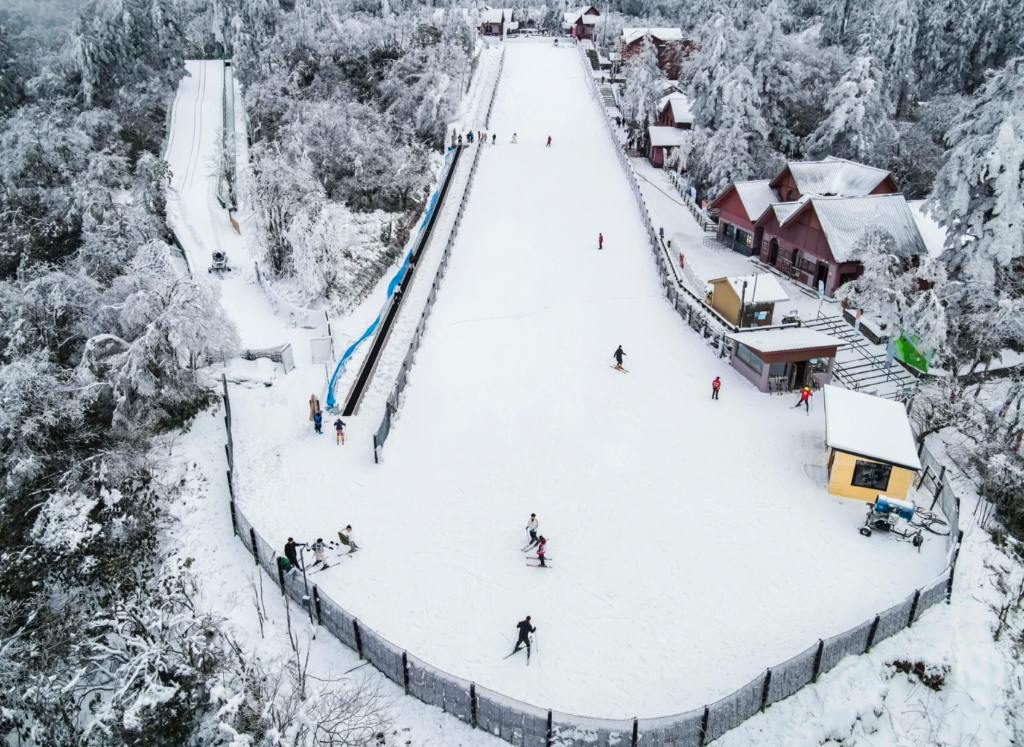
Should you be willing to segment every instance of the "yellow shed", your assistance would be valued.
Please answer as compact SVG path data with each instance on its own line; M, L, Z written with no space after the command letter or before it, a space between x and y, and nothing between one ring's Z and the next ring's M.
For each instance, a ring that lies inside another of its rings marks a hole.
M738 327L772 326L774 307L776 302L788 300L788 295L773 275L769 273L760 273L748 276L715 278L708 282L713 288L708 302L717 313L730 323Z
M921 467L911 426L902 403L833 386L825 385L824 400L828 454L829 492L835 495L873 502L879 494L900 499L906 499L915 474Z

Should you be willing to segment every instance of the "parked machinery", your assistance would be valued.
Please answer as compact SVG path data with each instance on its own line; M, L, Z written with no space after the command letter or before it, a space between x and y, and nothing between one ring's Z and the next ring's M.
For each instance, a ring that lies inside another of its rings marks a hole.
M212 252L212 264L208 269L208 273L230 271L231 269L228 265L228 260L226 252L219 250Z
M868 505L868 510L864 525L859 530L862 535L870 537L874 531L887 532L903 540L909 540L919 551L924 540L922 526L913 522L917 511L915 504L911 501L900 500L879 495L873 503Z

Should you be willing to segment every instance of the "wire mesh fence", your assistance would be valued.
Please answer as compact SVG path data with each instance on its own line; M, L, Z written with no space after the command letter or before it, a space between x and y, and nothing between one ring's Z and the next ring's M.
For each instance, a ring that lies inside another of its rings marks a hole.
M766 696L765 705L770 705L789 697L808 684L815 678L816 668L820 661L821 644L820 642L780 665L772 668L770 682Z
M949 581L949 571L947 570L938 578L922 589L915 612L913 622L915 622L930 608L947 600Z
M764 698L764 688L767 675L767 671L756 677L745 686L709 706L705 738L706 742L713 741L729 730L738 726L761 710Z
M870 620L845 632L824 640L820 673L825 673L835 668L843 658L853 655L859 655L865 652L872 629L874 625L874 620Z
M666 717L650 719L639 719L637 724L638 738L637 743L638 747L699 747L703 744L704 724L707 708L703 708L680 714Z
M354 650L358 650L358 644L355 633L355 618L337 604L324 592L317 588L317 594L319 599L322 625L345 645Z
M391 680L404 687L405 681L403 658L403 651L360 623L359 628L362 646L362 653L375 667Z
M894 635L908 626L915 601L919 595L917 591L906 599L878 615L878 622L872 642L872 646Z
M550 744L554 747L614 747L632 744L635 723L635 719L601 719L579 716L552 710Z
M518 747L550 747L548 726L549 722L549 712L479 686L475 687L476 701L477 727Z

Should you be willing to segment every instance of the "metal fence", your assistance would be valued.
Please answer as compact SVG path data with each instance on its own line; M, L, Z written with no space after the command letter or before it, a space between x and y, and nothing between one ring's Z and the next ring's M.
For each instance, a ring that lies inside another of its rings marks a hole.
M282 593L303 607L304 612L412 696L519 747L702 747L773 704L790 696L837 666L846 656L859 655L919 620L925 611L949 599L959 544L952 548L950 565L939 577L890 608L844 633L819 641L778 666L764 671L740 689L703 708L675 715L646 719L604 719L570 714L530 705L437 669L370 630L295 569L286 574L279 565L277 552L252 526L236 505L234 455L231 408L226 378L222 377L227 439L226 450L233 530L254 559L279 584ZM960 537L955 515L950 518L953 536Z
M465 190L460 201L456 218L447 240L441 261L437 269L429 295L390 394L386 402L384 415L373 440L375 462L379 462L382 448L390 432L393 418L400 407L403 393L408 382L409 373L415 361L415 357L425 333L428 319L432 310L440 286L446 274L452 249L473 189L473 185L483 147L481 142L476 149ZM503 48L495 77L490 101L487 111L485 126L489 126L489 121L504 63L505 53Z

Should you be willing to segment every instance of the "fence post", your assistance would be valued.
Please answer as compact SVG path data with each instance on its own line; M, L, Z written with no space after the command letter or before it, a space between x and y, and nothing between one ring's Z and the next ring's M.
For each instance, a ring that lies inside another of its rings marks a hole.
M322 626L322 619L321 604L318 591L318 587L314 584L313 589L313 598L317 620L317 624Z
M470 699L471 721L472 728L477 729L477 701L475 687L475 683L470 683Z
M951 604L951 597L956 564L957 563L964 531L960 530L957 542L950 564L949 578L947 586L946 600L947 604Z
M919 588L915 593L911 608L907 628L912 627L918 606L919 601L921 593Z
M823 658L823 652L824 644L823 639L819 639L819 641L814 663L814 670L812 682L816 683L820 674L821 666Z
M232 500L229 502L232 526L234 536L238 536L238 532L235 503L232 496ZM230 487L230 471L228 474L229 485Z
M405 695L409 695L409 670L407 658L407 652L403 651L402 654L403 678L403 682Z
M760 709L763 714L767 706L767 703L772 673L771 667L767 669L766 678L763 686L761 707Z
M638 718L634 717L633 723L632 738L632 747L637 747L639 734L638 729Z
M358 622L359 621L353 618L353 626L356 642L358 655L360 660L364 659L362 645L361 634Z
M375 464L379 463L378 460L377 448L378 446L377 441L377 437L375 434L373 437L373 444L374 460Z
M553 731L553 712L550 710L548 710L547 715L546 738L546 747L552 747Z
M872 647L877 630L880 620L880 616L876 615L871 627L864 653L868 653Z
M285 582L284 571L282 566L280 562L278 562L277 567L281 592L284 597L285 594Z
M258 567L259 561L258 548L256 540L256 536L254 528L250 528L250 537L252 550L255 562Z
M709 718L709 706L705 705L704 711L701 723L700 747L704 747L707 742L707 734Z

